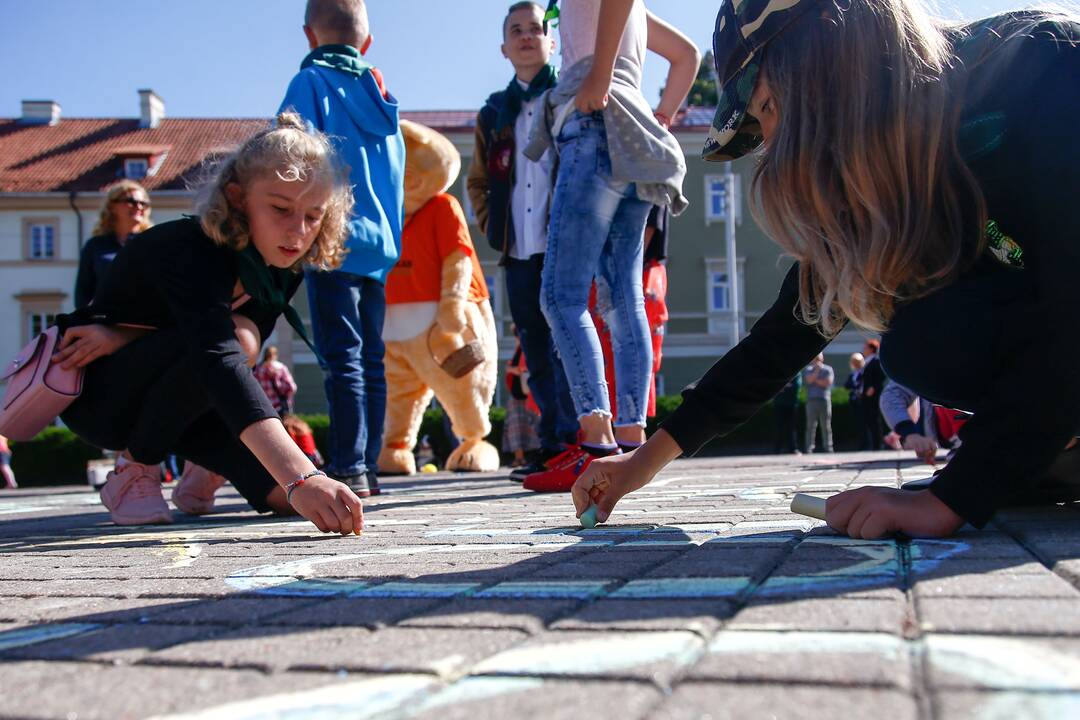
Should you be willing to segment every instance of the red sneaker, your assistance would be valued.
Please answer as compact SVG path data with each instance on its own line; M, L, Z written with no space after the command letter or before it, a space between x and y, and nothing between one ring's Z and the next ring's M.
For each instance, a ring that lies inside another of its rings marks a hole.
M553 463L548 470L531 474L524 479L523 488L538 492L568 492L576 480L584 471L595 456L576 446L557 457L561 460L558 464Z

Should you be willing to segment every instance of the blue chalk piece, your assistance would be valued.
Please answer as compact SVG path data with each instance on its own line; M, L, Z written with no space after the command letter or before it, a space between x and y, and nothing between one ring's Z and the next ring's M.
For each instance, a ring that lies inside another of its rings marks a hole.
M597 524L597 513L598 507L594 504L590 504L588 508L582 513L579 519L581 526L588 529L594 528Z

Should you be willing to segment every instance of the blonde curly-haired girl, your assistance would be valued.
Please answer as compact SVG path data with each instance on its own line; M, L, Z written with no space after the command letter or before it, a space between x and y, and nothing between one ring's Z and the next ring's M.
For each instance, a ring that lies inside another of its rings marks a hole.
M288 303L300 283L302 265L331 270L343 259L342 239L353 201L345 176L325 135L308 130L297 115L282 113L274 126L256 134L219 164L198 197L197 216L164 223L135 237L120 251L92 306L59 319L65 336L55 362L86 369L84 391L62 416L68 426L91 444L124 452L102 491L102 500L118 525L172 522L154 467L170 452L188 458L200 471L186 473L173 493L176 506L199 513L209 510L223 475L257 511L302 515L324 532L359 533L363 527L361 501L345 486L322 475L292 441L250 370L261 345L282 313L305 341L302 323Z

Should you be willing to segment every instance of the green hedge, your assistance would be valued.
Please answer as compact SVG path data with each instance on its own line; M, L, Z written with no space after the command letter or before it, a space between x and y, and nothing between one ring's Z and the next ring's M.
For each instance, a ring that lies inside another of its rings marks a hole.
M86 461L102 457L102 452L86 444L67 429L53 427L45 430L31 441L12 443L13 455L12 466L21 485L44 485L86 483ZM772 452L774 419L772 408L769 404L729 436L715 439L704 447L703 454L716 455L756 454ZM837 450L855 450L855 419L847 400L847 391L833 390L833 430ZM443 462L452 449L444 426L443 411L437 408L425 412L419 436L428 435L439 463ZM327 432L329 423L326 415L300 415L312 428L316 443L324 457L328 454ZM650 419L647 430L651 434L681 403L681 396L662 396L657 399L657 417ZM493 406L491 412L492 432L487 439L501 450L505 409ZM801 443L806 413L798 413L798 436ZM805 390L799 404L805 400Z

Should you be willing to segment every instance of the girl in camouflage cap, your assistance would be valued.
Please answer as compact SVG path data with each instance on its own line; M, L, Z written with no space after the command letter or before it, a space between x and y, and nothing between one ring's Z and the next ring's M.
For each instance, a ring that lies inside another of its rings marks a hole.
M827 523L852 537L871 538L897 533L930 537L951 535L966 521L981 528L1001 506L1038 492L1055 500L1080 498L1080 450L1070 452L1080 424L1080 339L1074 327L1080 296L1080 242L1071 211L1080 195L1080 143L1073 127L1080 76L1080 25L1073 17L1041 11L1016 11L962 26L935 21L916 0L723 0L713 43L722 96L704 154L710 159L729 160L757 150L754 180L758 219L794 260L776 301L747 336L684 394L684 403L635 454L595 462L572 490L579 513L595 501L602 521L623 495L647 483L663 465L743 423L849 323L883 335L881 358L888 375L936 403L975 412L962 433L963 445L926 491L906 491L869 487L838 494L827 503ZM1034 392L1029 382L1036 377L1054 392Z

